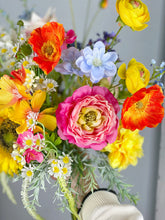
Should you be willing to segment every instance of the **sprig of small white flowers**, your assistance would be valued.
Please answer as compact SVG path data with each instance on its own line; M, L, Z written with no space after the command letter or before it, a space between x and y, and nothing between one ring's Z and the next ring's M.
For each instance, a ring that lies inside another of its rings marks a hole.
M63 177L65 179L69 178L71 174L72 170L71 171L71 166L72 160L70 156L63 153L63 156L59 156L59 159L49 159L48 162L50 165L49 169L48 167L48 172L52 177L57 178Z

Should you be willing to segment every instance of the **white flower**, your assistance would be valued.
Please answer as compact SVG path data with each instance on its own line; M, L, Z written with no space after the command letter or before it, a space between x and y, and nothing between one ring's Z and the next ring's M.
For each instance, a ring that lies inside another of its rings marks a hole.
M52 177L57 178L59 177L60 178L62 174L62 169L59 163L57 164L52 166L48 168L48 172Z
M17 163L21 164L23 167L26 163L25 158L20 154L18 150L13 150L15 151L12 151L11 155L16 162L17 160Z
M62 152L63 156L59 156L59 158L65 165L69 165L70 166L72 161L73 161L69 155L64 153L63 151L63 154Z
M25 167L21 170L22 172L22 178L28 179L29 181L30 183L34 175L34 171L32 170L34 170L33 166L32 168L30 164L29 167Z
M156 64L156 60L154 59L152 59L151 62L152 65Z
M58 87L58 85L56 81L52 79L48 79L44 80L42 85L44 90L45 88L48 93L51 92L56 91L56 87Z

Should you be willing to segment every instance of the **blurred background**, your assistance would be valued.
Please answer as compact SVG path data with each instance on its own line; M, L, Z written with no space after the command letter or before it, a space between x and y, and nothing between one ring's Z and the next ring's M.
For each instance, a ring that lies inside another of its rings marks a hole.
M165 179L164 171L165 163L164 159L165 153L165 119L163 123L156 128L147 128L142 131L141 134L144 138L144 143L143 147L144 151L144 155L142 159L139 159L138 164L136 167L129 166L126 171L120 172L124 176L125 182L133 185L132 190L133 193L138 193L140 198L137 206L144 216L144 220L164 220L165 212L163 206L165 203L165 189L164 191ZM165 4L165 0L144 0L143 2L147 5L149 10L151 19L146 29L140 32L133 31L128 27L124 27L124 28L119 35L121 42L115 47L116 51L120 56L120 59L127 64L133 57L138 61L144 64L150 70L151 59L155 59L158 65L164 60L165 62L165 54L164 50L165 46L164 40L165 36L165 29L164 25L165 17L164 12ZM69 0L48 0L44 1L32 0L28 0L27 5L29 10L32 9L42 18L45 14L47 9L51 7L55 9L55 15L59 23L63 23L65 30L73 29L71 12L69 4ZM10 184L12 190L15 196L17 202L17 206L13 205L2 192L1 185L0 188L0 220L31 220L31 218L23 207L20 194L21 188L21 181ZM108 8L100 11L90 32L88 38L97 39L97 33L101 34L105 31L110 32L119 30L116 22L117 14L115 6L116 0L109 0L109 4ZM57 205L58 201L53 204L53 193L54 189L48 184L46 192L41 190L40 195L40 203L42 207L38 208L38 213L47 220L71 220L68 210L63 213L59 210ZM88 0L72 0L75 19L75 30L79 41L81 41L83 37L83 32L86 25L85 21L88 2ZM24 1L18 0L0 0L0 8L7 13L12 21L17 22L20 15L23 15L24 9L23 5ZM100 0L90 0L91 2L89 21L93 16L96 11L97 11ZM9 27L3 15L0 13L0 27ZM103 187L107 186L99 179L99 184Z

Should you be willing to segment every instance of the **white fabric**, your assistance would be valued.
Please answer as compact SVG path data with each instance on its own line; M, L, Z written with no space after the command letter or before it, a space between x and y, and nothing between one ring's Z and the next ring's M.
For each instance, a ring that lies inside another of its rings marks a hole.
M101 190L95 192L86 198L81 209L80 214L79 214L82 220L144 220L142 215L137 208L132 205L121 205L118 200L116 195L113 193L106 191Z

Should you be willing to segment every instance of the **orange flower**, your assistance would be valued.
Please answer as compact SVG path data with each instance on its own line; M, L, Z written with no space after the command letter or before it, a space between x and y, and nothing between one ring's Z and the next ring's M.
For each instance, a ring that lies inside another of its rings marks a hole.
M39 122L42 123L46 128L52 131L56 128L56 119L54 115L55 115L55 108L48 108L40 112L40 108L41 108L46 98L46 92L39 90L37 90L33 95L31 102L31 107L30 104L26 101L24 100L20 102L20 104L17 108L17 105L14 110L10 115L10 120L14 121L16 123L20 124L20 125L16 130L18 134L22 133L27 130L30 129L30 130L34 130L34 132L38 131L42 131L42 129L38 126L36 126L38 121Z
M127 98L124 103L123 106L121 118L122 122L124 128L132 130L138 129L141 130L145 128L146 127L156 127L162 120L164 116L164 109L161 104L163 103L164 97L163 93L161 89L158 85L155 85L147 89L143 88L141 89L135 93L130 97Z
M33 59L46 74L47 74L53 70L53 69L57 64L60 59L61 55L61 47L63 43L65 30L64 31L63 25L56 22L48 22L42 27L40 27L32 31L31 36L29 39L28 43L32 45L34 52L36 52L38 56L33 58Z
M15 104L19 104L21 100L27 100L31 99L31 95L26 91L27 89L26 87L17 83L10 79L10 77L6 75L4 75L4 76L0 78L0 110L6 108L7 108L14 105Z

